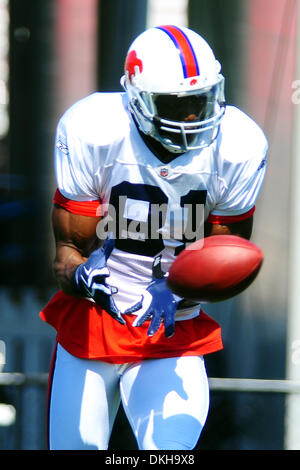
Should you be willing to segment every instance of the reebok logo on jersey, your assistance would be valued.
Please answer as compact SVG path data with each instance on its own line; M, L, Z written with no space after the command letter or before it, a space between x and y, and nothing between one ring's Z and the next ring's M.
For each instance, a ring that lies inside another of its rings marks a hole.
M67 155L68 155L69 151L68 146L59 140L57 143L57 148Z

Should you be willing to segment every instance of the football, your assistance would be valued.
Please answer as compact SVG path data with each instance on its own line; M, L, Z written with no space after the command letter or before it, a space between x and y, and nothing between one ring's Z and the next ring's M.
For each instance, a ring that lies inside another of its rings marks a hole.
M230 235L217 235L205 238L192 243L180 253L171 266L167 280L167 285L173 293L181 297L188 299L206 302L216 302L228 299L244 291L254 280L258 274L262 265L264 256L262 250L255 244L241 237Z

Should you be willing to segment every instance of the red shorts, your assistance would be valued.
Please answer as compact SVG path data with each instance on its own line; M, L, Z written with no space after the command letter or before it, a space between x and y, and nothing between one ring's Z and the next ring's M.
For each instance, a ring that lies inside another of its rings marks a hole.
M145 322L141 327L132 327L135 315L124 315L127 325L121 325L100 307L88 300L66 295L59 290L40 313L41 318L56 329L58 342L71 354L82 358L97 359L111 363L122 363L133 362L148 358L157 358L202 355L214 352L223 348L220 325L213 319L201 311L199 316L189 320L177 321L174 335L170 338L165 338L163 324L153 337L146 336L150 321Z

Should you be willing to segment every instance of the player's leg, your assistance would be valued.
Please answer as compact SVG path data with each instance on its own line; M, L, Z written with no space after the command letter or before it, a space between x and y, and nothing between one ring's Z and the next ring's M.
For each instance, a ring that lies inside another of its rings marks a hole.
M132 365L126 369L121 379L121 395L125 411L137 439L139 450L190 450L195 447L205 423L209 407L209 390L204 361L203 357L181 357L162 359L146 360L138 364Z
M119 392L119 378L115 365L102 362L80 359L73 356L58 345L49 395L49 449L54 450L103 450L107 449L112 427L120 401Z

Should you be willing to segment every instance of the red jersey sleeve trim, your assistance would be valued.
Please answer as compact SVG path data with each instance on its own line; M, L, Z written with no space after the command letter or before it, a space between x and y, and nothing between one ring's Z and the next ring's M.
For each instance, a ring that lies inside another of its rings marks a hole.
M255 210L255 205L252 209L242 214L234 216L222 216L210 214L208 217L207 222L214 224L226 224L233 223L245 220L250 217L253 214Z
M63 196L57 188L54 196L53 201L56 205L57 204L73 214L94 217L99 217L101 214L101 205L100 200L84 201L77 201L71 200Z

